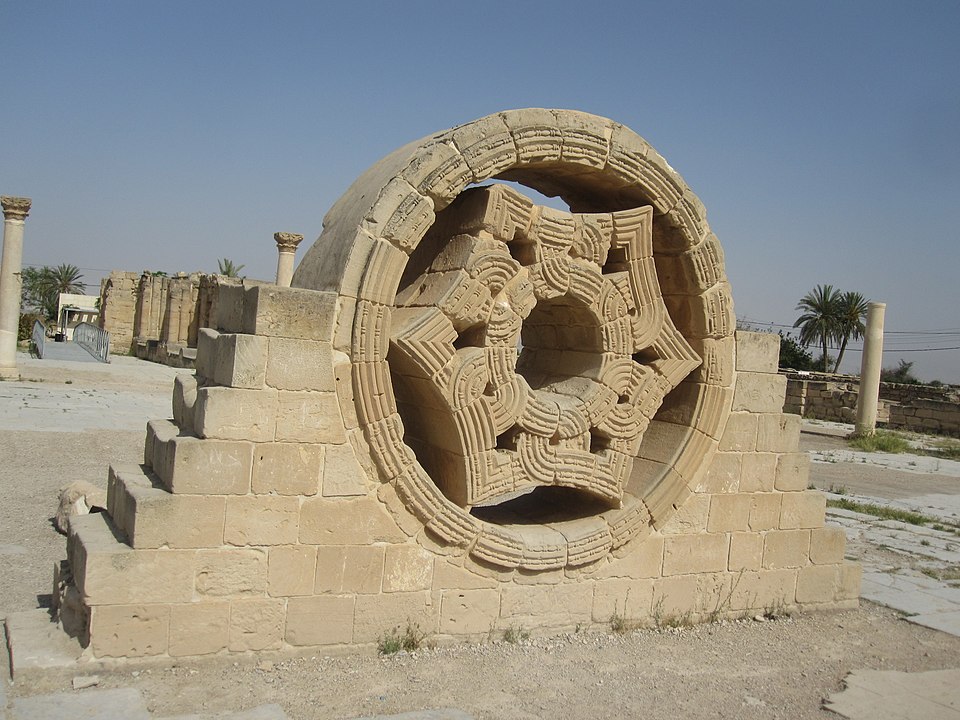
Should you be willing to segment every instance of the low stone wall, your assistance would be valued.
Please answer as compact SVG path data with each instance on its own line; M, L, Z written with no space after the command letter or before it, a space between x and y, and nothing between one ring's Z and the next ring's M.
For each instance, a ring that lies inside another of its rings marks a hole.
M881 383L879 398L877 422L890 428L960 437L960 401L957 396L957 389L949 386L941 387L887 383ZM859 386L858 378L847 376L832 376L817 374L801 375L787 372L787 385L784 411L809 418L841 422L854 422Z

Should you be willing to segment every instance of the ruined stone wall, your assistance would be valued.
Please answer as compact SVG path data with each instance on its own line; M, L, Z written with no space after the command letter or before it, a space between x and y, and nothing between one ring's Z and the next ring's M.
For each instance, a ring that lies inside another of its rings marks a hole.
M949 387L937 387L888 383L881 383L880 388L877 422L888 428L960 437L960 403L956 398L956 391ZM859 387L857 380L810 380L788 375L785 412L809 418L849 423L854 420Z
M110 333L111 343L111 352L119 354L129 354L134 347L136 310L138 301L138 289L140 274L132 272L114 271L101 282L100 299L99 327Z

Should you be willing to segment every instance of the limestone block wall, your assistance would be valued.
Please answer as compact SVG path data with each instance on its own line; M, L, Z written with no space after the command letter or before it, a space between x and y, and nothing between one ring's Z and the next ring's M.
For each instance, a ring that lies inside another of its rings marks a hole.
M877 422L889 428L960 437L960 402L956 398L956 391L951 389L889 383L881 383ZM788 375L785 408L786 412L810 418L843 422L853 422L859 387L855 380L811 380Z
M101 282L99 326L110 333L112 353L128 354L133 347L135 334L135 322L140 274L132 272L114 271Z
M64 594L81 600L62 607L81 607L79 624L94 657L189 656L219 653L371 645L393 628L413 623L434 639L478 639L513 626L541 633L608 626L613 614L641 624L687 622L754 614L768 610L851 607L858 603L859 567L843 561L844 531L824 526L824 496L807 488L808 456L797 452L800 418L782 413L785 379L776 373L777 348L762 335L738 334L732 411L710 465L673 517L647 536L593 562L544 570L498 567L459 550L424 525L398 495L395 484L379 482L357 423L349 384L350 360L333 348L337 296L331 293L263 286L242 291L242 309L218 312L215 330L201 331L196 376L176 381L173 419L148 424L144 464L110 468L107 513L76 518L67 545L72 580Z

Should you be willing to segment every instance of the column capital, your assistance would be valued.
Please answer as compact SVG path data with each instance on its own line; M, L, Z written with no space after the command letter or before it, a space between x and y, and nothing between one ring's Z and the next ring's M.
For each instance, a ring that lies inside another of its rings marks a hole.
M301 234L282 232L277 232L273 234L279 252L295 252L298 245L305 237Z
M32 202L31 198L7 196L0 196L0 203L2 207L4 218L8 220L24 220L27 216L31 207Z

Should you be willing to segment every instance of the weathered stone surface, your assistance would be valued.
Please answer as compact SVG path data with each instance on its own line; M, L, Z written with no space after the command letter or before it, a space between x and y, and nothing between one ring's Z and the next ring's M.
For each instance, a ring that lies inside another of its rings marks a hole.
M284 637L285 623L285 601L280 599L249 598L232 600L230 606L229 650L236 652L257 651L281 648Z
M325 461L325 452L329 454L329 448L321 445L294 443L262 443L254 445L253 456L252 491L259 496L269 494L311 496L318 493Z
M195 579L196 591L200 596L223 597L261 595L265 592L267 585L267 551L255 549L223 549L221 550L202 550L197 553Z
M246 290L243 309L242 325L244 333L272 338L277 337L319 341L331 341L337 294L296 288L280 288L273 286L256 286Z
M253 496L231 497L226 499L226 522L223 541L226 545L245 546L286 545L296 542L299 534L299 498L293 497L251 495Z
M773 531L766 534L764 543L763 568L768 569L776 569L802 567L809 564L810 530L785 530L783 531Z
M317 548L311 546L293 545L271 547L268 553L268 594L274 597L282 597L306 595L312 595L314 591L314 580L317 564Z
M422 590L429 590L433 584L433 572L434 556L419 546L398 546L386 547L382 592L398 592Z
M91 607L90 629L91 643L95 656L103 658L142 657L167 653L170 627L170 607L162 605L112 605Z
M555 585L511 586L503 586L501 593L501 621L505 627L514 626L521 626L525 628L568 628L579 623L588 624L592 618L593 593L590 585Z
M729 552L729 535L723 533L694 535L669 537L665 539L663 569L664 576L708 572L726 571Z
M734 412L728 417L724 432L718 448L721 452L751 452L757 450L758 422L756 415L744 412Z
M106 492L101 488L85 481L74 481L60 489L58 508L54 520L55 527L63 534L68 534L70 518L74 516L87 514L94 508L105 509L107 504Z
M846 537L842 528L836 527L817 527L811 531L810 559L813 564L838 564L843 562Z
M490 589L465 589L461 590L446 590L441 595L441 603L439 627L440 633L460 636L467 635L486 635L495 625L499 614L500 604L499 591Z
M300 543L323 545L364 545L379 542L402 542L407 539L375 498L364 497L360 498L307 498L301 503Z
M214 602L212 603L195 603L180 605L175 605L170 608L169 652L170 656L195 656L216 653L226 648L228 644L230 606L229 602Z
M314 590L318 593L349 594L367 594L381 592L384 572L385 546L321 546L315 549L317 558Z
M315 341L292 338L270 337L269 342L269 353L266 365L266 384L279 390L331 392L336 389L334 374L332 368L332 343L325 341Z
M608 623L617 617L630 621L648 618L651 613L654 583L652 579L608 579L596 583L594 593L592 616L595 623Z
M354 643L373 643L386 636L391 630L395 629L402 634L408 626L428 636L437 632L439 625L439 603L429 591L384 594L380 595L360 595L356 597L356 611L354 625Z
M276 427L276 440L280 442L315 443L328 443L339 444L345 442L346 436L339 410L339 405L335 393L303 392L280 391L277 396Z
M822 528L824 523L826 499L822 492L814 490L792 493L785 493L782 498L780 522L780 528L785 530L794 529L803 529Z
M807 490L809 476L810 456L806 453L788 453L779 457L775 482L775 488L780 491L787 492L793 492Z
M758 426L757 449L760 452L797 452L800 434L800 417L797 415L773 413L758 415Z
M759 373L777 373L780 341L780 337L773 333L764 333L736 331L736 368L738 372Z
M268 442L277 439L278 415L279 408L276 390L254 390L223 387L203 387L198 390L194 421L196 433L203 438L229 440L246 440L256 442ZM294 419L288 417L285 421L289 424Z
M745 411L755 413L782 413L786 386L786 377L774 374L739 372L737 376L732 411L737 412Z

